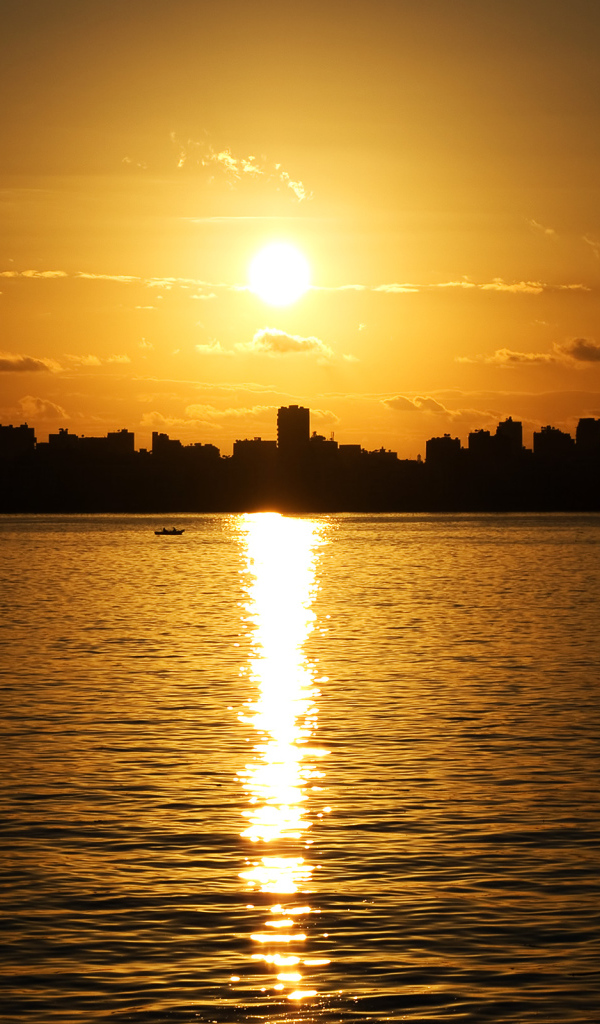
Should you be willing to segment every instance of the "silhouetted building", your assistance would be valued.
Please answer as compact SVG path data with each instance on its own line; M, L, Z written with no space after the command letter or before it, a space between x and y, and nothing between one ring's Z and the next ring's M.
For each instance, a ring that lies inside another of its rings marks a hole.
M523 438L522 423L519 421L513 421L509 416L506 420L499 422L496 431L496 435L498 445L499 453L513 456L517 456L521 453L523 445Z
M134 444L135 437L134 433L124 428L114 432L108 432L107 437L107 447L111 454L120 455L129 455L133 454L135 449Z
M387 450L382 447L382 448L372 451L362 451L363 456L370 460L371 462L381 464L389 464L397 462L397 453L391 450Z
M460 456L461 447L459 438L453 438L447 433L441 437L437 437L427 440L426 445L426 462L430 465L441 465L455 463Z
M585 455L600 455L600 419L588 418L581 418L577 424L575 442L578 453Z
M256 437L252 439L235 440L233 447L233 458L238 461L255 464L262 463L266 461L272 462L276 456L277 448L277 442L274 440L264 440L260 437Z
M550 426L543 426L539 432L534 432L533 437L533 451L535 456L550 459L564 458L570 455L574 448L574 441L570 434L564 432L557 428Z
M310 437L310 446L311 454L320 458L336 458L338 454L338 444L333 438L327 439L322 435L320 435L313 431Z
M184 446L183 449L186 457L194 463L201 462L206 464L211 463L215 463L220 457L220 449L216 446L210 443L204 444L196 442L189 445Z
M170 439L167 434L154 431L152 433L152 453L154 457L162 458L170 456L183 450L183 446L180 440Z
M4 426L0 425L0 457L5 458L13 458L18 457L32 453L35 449L36 441L34 429L25 424L21 424L18 428L11 425Z
M77 450L80 438L74 434L70 434L68 428L59 428L58 434L49 434L48 441L48 445L51 452L55 453L68 451L73 452Z
M468 438L468 450L471 456L478 458L491 458L495 452L496 448L495 441L488 430L480 429L469 433Z
M339 444L338 449L340 458L345 462L349 462L359 460L361 453L361 448L360 444Z
M306 450L309 441L310 431L310 413L308 408L293 405L279 408L277 415L277 448L283 455L294 455Z

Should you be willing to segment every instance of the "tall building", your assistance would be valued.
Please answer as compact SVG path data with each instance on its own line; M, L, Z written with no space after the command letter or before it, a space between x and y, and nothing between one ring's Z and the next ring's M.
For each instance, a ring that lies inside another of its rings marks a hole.
M277 416L277 447L280 452L288 455L297 454L307 448L310 436L310 413L308 408L293 405L279 408Z
M576 431L576 444L577 450L585 455L596 455L600 454L600 419L590 418L580 418L578 424Z
M499 422L496 431L497 444L505 454L516 455L521 453L523 445L523 439L522 422L518 421L513 421L509 416L506 420Z

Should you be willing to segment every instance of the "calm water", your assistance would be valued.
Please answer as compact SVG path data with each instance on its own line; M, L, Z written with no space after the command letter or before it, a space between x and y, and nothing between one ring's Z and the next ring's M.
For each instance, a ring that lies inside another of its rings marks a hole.
M418 1021L571 1022L600 1021L599 819L600 516L332 516L313 519L260 515L183 517L181 538L156 537L154 517L5 517L0 520L2 759L2 879L4 1016L6 1022Z

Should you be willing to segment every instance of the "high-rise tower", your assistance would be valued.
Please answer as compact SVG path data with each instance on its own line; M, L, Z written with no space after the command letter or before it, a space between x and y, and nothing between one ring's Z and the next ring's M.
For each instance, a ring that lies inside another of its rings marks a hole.
M293 405L279 408L277 416L277 448L283 455L292 455L300 453L308 447L310 432L310 413L308 408Z

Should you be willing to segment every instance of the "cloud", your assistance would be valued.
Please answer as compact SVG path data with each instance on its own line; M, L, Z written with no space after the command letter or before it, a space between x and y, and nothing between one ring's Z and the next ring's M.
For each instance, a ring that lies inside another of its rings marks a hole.
M64 409L60 406L50 401L29 395L27 395L18 401L25 419L64 420L70 418Z
M0 277L11 278L22 277L26 278L43 279L65 278L70 275L63 271L55 270L40 271L36 270L14 271L10 270L0 272Z
M312 198L313 194L308 192L300 180L293 180L288 173L282 170L280 164L276 164L275 167L276 175L283 184L293 192L299 202Z
M254 353L265 353L274 355L297 354L315 354L324 359L331 359L333 355L333 350L319 339L315 337L303 337L289 334L276 328L263 328L256 332L251 342L245 343L239 343L235 346L238 351Z
M195 422L179 417L168 417L157 411L151 411L143 414L140 420L140 426L161 431L175 427L186 427L193 426Z
M311 285L311 290L317 292L366 292L393 295L415 294L440 290L473 290L495 293L536 295L563 291L578 292L591 292L593 288L580 282L550 284L545 282L525 280L508 282L499 277L486 282L475 282L464 276L459 279L442 282L410 283L387 282L369 285L353 283L334 285ZM238 292L251 292L250 285L220 281L210 282L193 278L171 277L144 278L134 275L81 272L71 275L63 271L22 271L6 270L0 272L0 278L61 278L72 277L77 280L98 281L132 284L142 284L148 288L170 292L177 288L195 292L188 297L205 302L217 298L219 291ZM140 304L136 309L151 309L155 307ZM590 240L586 239L590 245L597 245ZM162 299L163 295L157 295L156 299Z
M583 338L576 338L560 344L555 344L552 350L547 352L523 352L511 350L507 348L498 349L492 355L479 355L472 357L456 357L456 362L463 363L481 363L500 366L561 364L570 365L581 363L600 363L600 344L592 340Z
M60 368L59 364L50 359L40 359L33 357L13 354L4 352L0 354L0 372L57 372Z
M214 340L208 343L195 345L195 350L199 353L205 355L232 355L232 353L223 349L219 341Z
M101 362L100 358L92 354L86 355L67 354L66 357L69 361L82 366L100 366Z
M100 366L104 363L111 364L126 364L131 362L130 356L115 354L104 359L92 354L83 355L71 354L67 354L66 357L69 361L80 366L91 367L95 367Z
M175 427L186 428L208 424L215 428L221 429L225 422L237 422L241 420L258 420L271 422L277 406L271 405L257 405L250 407L241 407L220 409L210 404L191 404L184 409L185 417L166 416L157 411L144 413L140 421L142 427L165 430Z
M137 282L141 280L140 277L132 275L118 275L99 273L78 272L75 277L79 279L109 281L127 283Z
M567 291L591 291L590 287L581 283L551 284L539 281L525 281L507 282L499 276L487 282L475 282L466 277L443 282L405 283L390 282L374 285L348 284L333 286L321 286L313 285L311 290L336 292L351 291L368 291L373 293L394 294L407 294L434 291L440 289L473 290L514 294L539 294L543 292Z
M419 287L411 284L405 284L391 283L377 286L372 289L377 292L396 294L412 293L420 291Z
M447 415L452 415L447 408L432 397L425 397L417 396L413 399L403 396L395 396L395 397L383 400L382 404L393 411L423 412Z
M126 155L121 162L129 166L136 167L140 169L146 170L148 166L145 162L141 161L137 161L132 158Z
M222 410L207 404L193 404L186 407L185 413L197 421L212 422L225 420L254 419L263 419L267 415L271 416L277 407L269 405L257 405L250 407L230 407Z
M507 348L497 349L492 355L479 355L472 357L456 357L456 362L463 363L481 363L491 365L507 366L521 364L541 364L556 363L558 360L556 353L532 352L522 352L511 350Z
M556 232L553 228L545 226L533 219L528 219L527 222L533 229L547 236L555 236Z
M588 235L583 236L583 241L592 248L594 255L596 259L600 259L600 242L593 240Z
M467 277L464 277L459 280L454 280L437 284L437 288L450 288L471 289L478 288L477 284L473 282Z
M231 185L239 184L243 179L263 179L291 191L297 201L301 202L311 199L312 195L301 181L293 178L279 163L258 162L256 157L252 155L236 157L229 148L217 149L210 143L188 139L185 143L178 139L175 133L171 133L171 139L179 151L177 167L181 169L190 164L206 168L213 168L219 171Z
M62 271L51 271L53 270L43 271L27 270L22 272L22 276L28 278L40 278L45 279L60 278L64 278L68 276L66 272Z
M600 343L584 338L577 338L556 347L557 351L565 356L578 362L600 363Z
M320 422L330 424L336 424L340 422L340 417L331 410L315 408L317 409L310 408L311 422Z
M538 294L542 293L546 287L542 282L524 281L509 283L500 278L496 278L491 282L478 285L481 290L486 291Z

